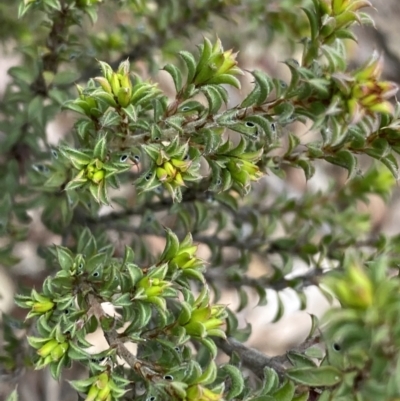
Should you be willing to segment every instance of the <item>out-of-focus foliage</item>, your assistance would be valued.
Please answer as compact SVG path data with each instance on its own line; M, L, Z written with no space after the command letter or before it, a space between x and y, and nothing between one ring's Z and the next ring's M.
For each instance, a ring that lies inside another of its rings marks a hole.
M397 86L381 78L382 58L376 54L355 70L349 68L345 41L354 40L353 25L371 23L366 0L260 1L221 0L168 1L27 0L0 4L0 39L15 38L22 62L8 71L11 79L0 105L1 157L0 184L1 264L11 269L18 261L12 249L28 237L32 211L38 213L47 231L60 237L60 245L39 249L48 269L42 288L19 288L16 304L29 310L24 323L4 318L3 375L14 376L22 368L49 368L53 378L62 379L64 370L76 362L87 368L88 378L72 380L71 385L87 401L135 400L236 401L328 400L387 401L400 399L398 305L400 238L373 234L369 215L357 212L357 205L375 194L388 201L398 173L397 155L400 151L399 106L393 99ZM299 350L287 353L287 365L242 346L251 333L251 327L239 328L236 312L247 306L249 287L257 292L260 306L267 303L267 289L277 290L278 304L275 322L285 313L280 291L290 287L297 293L302 308L306 307L305 288L316 283L330 300L334 295L342 306L329 311L323 333L314 317L310 340ZM236 52L252 39L262 46L278 41L301 50L301 59L284 61L291 74L287 83L261 70L251 71L254 87L233 105L230 94L241 89L244 77ZM253 184L267 174L284 179L289 168L299 168L309 181L323 162L347 169L347 183L331 182L327 191L308 191L296 199L269 186L257 187ZM63 109L75 118L74 126L58 146L52 146L45 129ZM98 355L89 354L87 335L102 328L110 349ZM271 267L269 272L255 280L248 274L250 259L257 254ZM235 288L241 301L237 311L217 302L222 289ZM174 94L166 93L151 76L160 67L173 83ZM167 239L162 255L154 254L144 236L150 234ZM314 138L308 141L296 134L294 123L306 123ZM200 242L210 249L211 258L202 261L197 252ZM297 260L302 260L309 268L303 275L292 275ZM29 346L13 332L16 327L26 329ZM220 349L229 354L229 363L217 364ZM171 228L161 225L161 214L171 217ZM105 302L114 306L115 314L109 315L102 306ZM126 343L137 344L137 354L128 351ZM360 168L360 157L374 162ZM227 50L223 43L233 44L236 50ZM112 212L100 208L109 205L116 209ZM143 76L143 64L150 76Z

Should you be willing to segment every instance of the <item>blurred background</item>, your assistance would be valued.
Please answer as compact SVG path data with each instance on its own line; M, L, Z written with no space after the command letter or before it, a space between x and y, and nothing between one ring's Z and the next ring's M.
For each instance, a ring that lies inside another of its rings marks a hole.
M192 50L195 44L200 43L202 33L212 38L216 30L225 48L233 47L240 51L238 59L241 67L248 70L261 69L276 77L288 79L289 71L282 61L289 57L301 60L301 47L295 43L288 46L285 41L279 38L279 31L274 37L264 24L241 23L240 17L235 17L232 23L223 14L212 18L211 24L183 39L168 38L165 44L165 53L155 52L153 60L149 62L147 55L143 60L139 54L133 64L136 71L144 77L151 76L168 93L173 94L172 82L164 72L158 72L154 65L174 61L174 53L183 47ZM299 301L290 291L284 292L282 298L286 306L283 318L277 323L271 323L278 307L275 294L272 290L268 292L268 305L256 308L257 296L249 292L249 305L239 313L242 324L250 323L254 329L248 344L270 355L279 355L304 340L310 330L311 320L309 314L322 315L329 305L324 296L314 287L308 287L306 291L308 302L306 310L299 311ZM384 54L385 62L384 78L400 83L400 41L398 35L398 23L400 16L400 2L396 0L372 1L376 9L369 11L376 22L376 29L369 27L356 28L359 44L349 44L348 50L351 61L351 67L355 67L368 58L375 49ZM44 262L37 254L37 247L60 243L61 239L49 233L41 222L39 212L32 209L28 240L17 244L13 251L20 261L11 267L0 266L0 312L20 317L20 312L13 307L13 296L16 286L22 283L39 289L45 273ZM10 81L6 71L12 66L19 65L21 59L15 50L16 40L29 41L29 30L35 28L36 21L17 22L15 1L0 0L0 102L6 86ZM14 380L2 377L0 365L0 401L18 381L22 401L40 401L75 400L77 396L66 387L54 381L47 371L24 373ZM301 197L304 192L327 188L328 181L346 182L346 172L326 164L319 164L317 174L307 183L302 170L291 169L287 171L287 179L283 181L272 175L263 178L257 185L271 187L275 193L286 192L294 197ZM368 204L359 204L359 212L367 212L371 215L374 231L395 234L399 234L400 218L400 192L396 187L393 196L387 205L379 197L371 196ZM93 64L94 56L111 62L120 49L99 56L96 52L102 40L119 40L116 33L112 39L112 27L130 23L130 17L123 14L113 13L111 8L100 13L98 25L88 28L91 36L88 47L93 51L85 55L78 55L83 63L91 59ZM68 133L73 125L75 116L68 113L61 112L47 128L48 142L55 144ZM296 3L295 1L271 1L263 8L265 23L270 23L272 27L279 26L280 21L273 20L278 14L274 13L279 7ZM250 267L250 275L257 277L265 274L268 268L263 260L254 259ZM230 101L232 105L239 103L242 94L248 93L251 87L249 76L244 76L242 92L232 92ZM227 290L222 295L221 303L227 304L234 309L239 303L236 293ZM106 346L101 332L90 337L94 349L100 351ZM288 8L287 17L290 26L290 18L298 18L292 29L302 29L303 16L293 16ZM149 238L149 242L156 253L163 249L163 242L157 238ZM298 135L308 135L306 126L297 126ZM156 18L162 18L157 9L155 1L154 10ZM299 263L298 270L307 268Z

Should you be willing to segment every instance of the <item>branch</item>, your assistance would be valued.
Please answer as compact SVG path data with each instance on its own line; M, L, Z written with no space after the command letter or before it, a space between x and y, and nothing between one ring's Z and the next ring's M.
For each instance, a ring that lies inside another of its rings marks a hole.
M261 379L264 377L264 369L267 367L271 368L276 371L280 378L283 379L285 370L283 365L282 356L274 357L269 357L257 350L246 346L234 338L231 337L226 340L222 339L214 339L217 346L225 353L229 356L232 356L234 352L239 356L244 366L252 371L255 375Z
M56 75L60 62L60 50L64 47L67 42L68 36L69 20L70 16L69 11L69 6L62 0L60 3L60 10L57 12L52 24L51 29L45 40L45 43L48 50L44 55L39 58L39 64L41 67L34 81L31 83L30 88L32 95L47 97L49 88L44 77L44 71L50 71ZM20 172L24 173L26 169L26 164L29 160L31 155L36 153L35 147L23 139L28 134L31 123L27 121L20 126L19 131L18 138L9 152L9 155L18 162L20 168ZM44 144L48 146L46 139Z
M171 199L165 199L150 204L146 204L127 209L120 212L113 212L106 215L102 216L97 219L93 218L88 218L87 221L93 224L104 224L121 220L126 220L127 217L136 216L143 216L146 210L150 210L153 212L161 211L171 207L173 203Z
M46 39L46 46L49 50L42 58L42 67L35 81L32 83L31 88L32 92L45 96L47 96L48 88L43 74L45 71L49 71L56 75L61 60L60 57L60 50L67 44L68 40L69 19L70 17L69 12L70 10L68 5L64 1L60 1L61 8L54 19L51 29Z
M118 333L115 327L112 327L108 330L103 330L104 335L107 342L110 347L116 349L117 353L129 366L131 368L144 378L152 377L152 380L157 380L161 376L152 365L139 359L127 349L124 343L125 338L124 338L123 334ZM105 315L99 299L93 294L88 294L87 298L90 308L87 314L89 316L95 316L99 322ZM114 320L115 325L118 320Z
M213 340L220 349L230 357L234 352L239 356L244 366L253 372L258 377L263 380L264 376L264 369L268 367L274 370L278 375L281 380L283 380L285 376L285 368L284 364L287 360L286 354L273 357L269 357L263 353L253 348L246 346L234 338L230 337L226 340L218 338ZM302 352L315 343L316 338L307 338L302 344L288 351Z
M95 218L83 216L79 216L78 221L82 221L82 217L85 223L92 225L100 225L119 221L120 220L126 220L127 217L134 216L143 216L146 211L149 210L156 212L169 209L174 204L172 198L167 198L151 203L147 203L118 212L113 212L98 218ZM181 204L192 202L196 200L203 201L207 199L208 193L206 189L202 187L200 188L188 188L183 194L183 198Z
M255 278L244 275L238 276L237 280L231 277L224 272L221 274L215 269L210 269L205 275L206 280L222 282L222 285L229 287L239 288L243 286L254 288L260 287L272 289L276 291L280 291L288 287L293 288L304 287L316 284L316 279L323 273L321 269L312 268L302 275L296 276L291 279L280 278L280 279L272 281L270 277L263 276Z

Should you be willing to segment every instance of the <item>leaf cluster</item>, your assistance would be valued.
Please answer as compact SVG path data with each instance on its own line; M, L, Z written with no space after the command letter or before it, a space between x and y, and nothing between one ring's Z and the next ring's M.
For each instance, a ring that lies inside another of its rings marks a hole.
M393 99L398 86L382 79L382 58L375 54L357 69L348 68L347 42L356 40L352 26L373 22L364 10L371 5L365 0L259 1L171 1L20 0L17 15L23 20L37 20L39 30L25 39L21 19L8 20L19 42L24 64L9 69L10 80L0 105L1 163L0 233L4 241L0 253L0 264L11 268L19 261L13 251L15 244L28 239L32 211L38 214L47 231L61 237L61 245L38 249L48 268L41 289L19 288L15 303L28 310L24 324L7 316L3 324L6 343L0 359L11 377L22 367L48 368L56 380L76 361L85 367L89 377L69 383L86 401L145 400L219 401L394 400L400 397L398 382L398 276L400 236L375 235L369 215L358 212L358 205L376 194L388 202L398 173L400 107ZM278 306L273 322L280 320L285 313L282 291L292 289L297 294L300 310L308 306L304 290L316 284L329 300L336 298L342 307L329 310L325 330L313 316L310 337L300 348L273 359L242 344L251 336L251 324L240 328L237 314L248 305L251 292L257 293L259 307L267 304L270 292L275 292ZM225 16L224 28L235 18L250 22L250 28L237 44L240 49L255 30L268 21L270 40L290 34L301 38L301 59L288 58L284 64L291 74L286 82L265 71L241 69L239 55L222 44L236 39L222 30L219 39L203 38L196 51L185 45L182 37L189 32L195 37L207 26L215 26L219 14ZM309 190L298 196L277 189L262 177L275 175L282 181L293 168L302 170L307 181L330 164L347 170L347 183L332 180L326 190ZM66 137L55 145L45 131L61 110L75 120ZM146 60L149 72L160 67L159 53L168 61L161 74L172 83L173 92L138 70L137 60ZM87 335L102 330L109 347L100 354L90 354ZM239 304L236 309L218 303L222 291L229 288L238 293ZM125 22L103 31L102 21L116 8ZM260 277L252 278L248 267L255 256L269 266ZM162 254L154 253L147 239L148 234L166 240ZM246 77L252 80L251 90L234 100ZM26 329L28 348L14 333L16 327ZM295 123L304 125L311 134L306 140L298 134ZM206 260L199 257L199 244L210 251ZM218 363L221 350L229 355L229 362ZM294 271L299 261L307 267L303 274ZM107 304L113 307L112 315L103 306ZM13 359L18 349L23 356ZM359 161L369 160L367 168ZM133 343L136 353L127 349Z

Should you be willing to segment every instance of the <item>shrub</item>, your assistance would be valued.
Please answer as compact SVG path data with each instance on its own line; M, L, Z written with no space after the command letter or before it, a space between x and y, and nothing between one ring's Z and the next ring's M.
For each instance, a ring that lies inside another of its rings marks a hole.
M389 237L372 230L370 217L356 210L372 193L389 200L398 172L396 153L400 153L399 105L394 102L397 85L381 79L382 57L375 53L361 66L349 68L348 43L355 41L354 24L372 24L366 0L285 0L279 1L217 0L166 1L28 0L1 4L1 40L15 41L21 62L8 71L11 78L0 105L1 155L1 231L3 238L0 262L11 269L19 261L13 247L28 238L32 212L37 214L57 245L37 249L46 262L46 275L38 288L19 285L16 305L28 309L25 321L4 314L3 377L15 377L20 369L49 369L53 378L61 380L71 364L86 367L86 378L74 377L69 384L87 401L136 400L235 401L332 400L400 400L400 337L397 325L400 317L399 236ZM317 284L328 299L338 300L321 322L313 315L309 339L284 356L270 357L245 345L252 327L239 327L237 311L219 303L219 294L226 288L237 290L241 310L248 303L248 289L256 290L260 305L266 305L268 288L277 291L278 307L275 322L285 313L280 292L288 287L295 291L305 309L305 288ZM284 182L286 173L300 168L308 181L329 163L347 170L346 184L333 180L327 190L308 190L296 198L285 191L278 193L264 175L276 175ZM243 71L236 52L252 41L262 48L278 42L290 57L284 62L291 75L284 81L262 70ZM62 110L74 116L74 125L55 147L49 138L48 126ZM109 348L101 354L89 354L87 335L101 328ZM254 254L262 258L269 267L261 277L253 278L247 270ZM148 240L149 234L167 239L163 252L156 254ZM300 275L293 269L299 259L309 267ZM301 122L312 135L302 138L296 130ZM253 82L250 91L238 91L249 76ZM160 67L164 70L160 85L152 78ZM210 251L204 260L198 252L199 243ZM24 329L27 336L16 336L15 326ZM127 348L128 342L137 345L136 354ZM114 313L106 312L104 303L112 304ZM218 358L222 352L230 357L225 363ZM167 82L173 82L174 92L169 94ZM16 389L8 400L17 400ZM233 32L235 20L241 32Z

